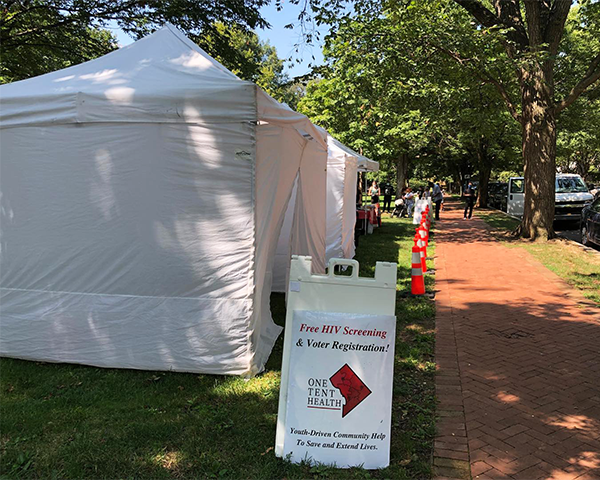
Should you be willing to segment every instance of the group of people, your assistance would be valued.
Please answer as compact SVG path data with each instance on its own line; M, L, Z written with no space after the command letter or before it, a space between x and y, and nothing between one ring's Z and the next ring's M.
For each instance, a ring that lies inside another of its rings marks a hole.
M420 187L416 192L410 187L402 188L400 192L396 195L395 206L393 213L391 208L392 198L394 190L391 184L387 183L383 185L383 206L382 211L403 217L404 216L412 216L416 200L430 198L435 205L435 219L439 220L440 211L443 207L443 201L444 195L438 181L434 182L430 182L427 186ZM372 204L375 205L377 217L380 217L379 205L382 188L374 180L368 192L371 197Z
M382 187L378 185L377 181L373 181L368 193L371 197L372 204L375 205L377 217L381 217L381 212L391 213L392 216L409 217L413 215L414 208L416 200L430 198L435 206L435 219L440 220L440 212L443 208L444 192L441 188L438 181L429 183L428 186L421 187L415 191L410 187L402 188L400 192L396 194L395 207L392 212L391 204L394 190L391 184L387 183ZM477 197L477 191L470 181L463 192L463 197L465 201L464 219L471 219L474 207ZM383 207L380 212L380 198L382 194L383 189Z

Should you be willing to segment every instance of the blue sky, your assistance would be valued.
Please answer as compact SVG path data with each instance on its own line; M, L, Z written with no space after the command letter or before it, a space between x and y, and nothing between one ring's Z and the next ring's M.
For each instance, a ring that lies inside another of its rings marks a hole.
M292 57L294 61L287 64L287 73L292 77L303 75L310 71L309 64L318 65L323 63L322 46L322 41L318 44L309 45L303 44L299 27L297 25L297 18L300 7L285 2L283 10L278 12L274 3L262 9L263 16L271 25L271 29L260 29L256 32L262 40L267 41L277 49L279 57L285 59ZM108 28L116 35L120 45L126 45L132 43L132 39L114 25ZM292 23L296 26L294 30L284 28L284 25ZM323 37L327 31L327 27L320 27L319 31ZM301 44L297 54L295 44ZM299 64L295 60L300 60Z
M285 58L292 57L301 61L298 65L295 61L288 68L288 72L291 77L298 76L308 73L311 69L307 66L311 63L318 65L323 63L322 46L322 38L320 44L315 42L312 46L303 44L300 30L297 20L300 6L294 5L284 2L284 9L278 12L275 7L274 3L262 9L263 16L271 25L271 29L261 29L256 32L262 40L268 40L270 44L276 48L280 58ZM327 27L319 27L319 31L322 37L327 33ZM292 23L296 26L293 30L284 28L283 26ZM299 53L295 53L295 45L300 43Z

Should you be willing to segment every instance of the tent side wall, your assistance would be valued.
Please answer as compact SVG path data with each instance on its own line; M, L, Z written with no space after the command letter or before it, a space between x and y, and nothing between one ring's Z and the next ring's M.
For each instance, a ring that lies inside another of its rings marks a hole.
M291 236L292 227L294 220L294 215L296 200L298 179L297 176L285 214L284 221L278 241L274 261L274 265L272 275L273 280L272 287L272 292L285 292L287 288L287 281L289 277L290 265L290 261L292 253Z
M327 152L321 144L313 141L308 141L302 153L302 160L290 202L286 208L283 228L280 233L274 258L272 292L286 292L291 259L291 255L307 255L313 257L313 273L325 273L326 263L326 247L327 223L326 214Z
M344 185L344 190L343 194L344 200L343 211L342 244L342 249L344 258L353 258L355 254L355 236L354 238L356 219L356 197L358 176L357 173L357 158L353 156L347 156L345 164Z
M238 79L170 25L141 40L98 59L62 70L0 87L2 106L0 111L1 267L0 290L2 306L0 354L19 358L113 367L185 371L221 374L251 374L262 370L279 331L270 318L269 295L274 251L294 178L298 177L298 200L294 205L293 252L311 255L317 272L324 272L326 143L308 119L269 97L255 85Z
M343 257L342 241L343 229L344 190L346 154L329 142L329 148L327 168L327 227L326 260L328 261L332 258L339 258Z
M275 255L283 226L286 212L290 208L295 209L295 201L289 201L295 195L298 173L307 141L295 129L274 124L264 124L257 127L256 193L256 213L257 235L255 266L256 273L255 308L251 328L254 357L252 373L256 373L262 369L282 328L273 322L270 309L270 297L274 275ZM292 249L288 237L287 248Z
M314 274L325 273L326 269L325 255L326 251L326 194L327 172L327 148L314 141L309 141L304 148L298 178L297 198L294 215L294 222L292 226L292 254L299 255L308 255L312 257L312 268Z
M254 125L246 122L204 126L185 124L79 124L1 128L2 252L1 302L2 308L0 354L20 358L111 367L237 374L250 370L249 325L253 309L254 202Z

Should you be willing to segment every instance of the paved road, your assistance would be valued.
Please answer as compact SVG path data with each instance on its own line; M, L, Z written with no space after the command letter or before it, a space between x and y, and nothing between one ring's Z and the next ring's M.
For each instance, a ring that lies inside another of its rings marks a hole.
M537 261L524 249L507 247L491 237L484 223L478 219L463 223L458 207L449 203L445 212L446 220L437 225L436 252L436 393L439 402L434 461L437 476L460 478L507 478L523 480L542 479L599 479L600 473L600 366L597 359L600 342L600 311L594 308L580 308L583 297Z
M571 222L556 222L555 227L556 233L561 236L563 236L571 240L581 243L581 237L579 227L579 223Z
M581 237L579 227L579 225L575 223L564 223L560 222L555 224L555 230L558 235L569 239L578 243L581 243ZM600 253L600 246L592 244L588 248L595 250Z

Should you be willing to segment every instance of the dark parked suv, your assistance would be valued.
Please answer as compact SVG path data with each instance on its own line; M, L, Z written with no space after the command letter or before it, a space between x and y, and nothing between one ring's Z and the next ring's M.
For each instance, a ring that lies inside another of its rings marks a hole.
M600 246L600 197L598 197L589 205L583 208L581 216L581 237L583 245L589 245L593 243Z
M507 208L508 183L500 182L488 183L488 203L490 207L496 208L505 212Z

